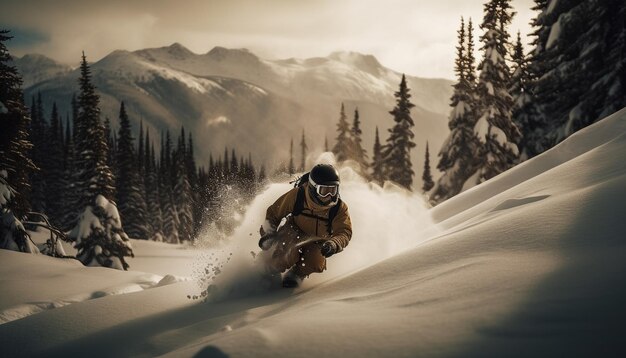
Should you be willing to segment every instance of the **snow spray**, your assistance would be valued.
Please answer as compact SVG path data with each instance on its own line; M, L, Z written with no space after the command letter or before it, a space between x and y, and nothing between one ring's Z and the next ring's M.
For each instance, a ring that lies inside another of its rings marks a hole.
M340 253L328 258L327 269L324 273L311 275L304 283L304 287L311 286L365 268L415 246L433 235L436 230L424 199L421 195L408 191L388 182L382 187L366 181L348 164L338 168L341 180L340 194L343 201L347 204L351 218L353 232L350 244ZM258 246L259 229L264 220L267 208L281 195L294 187L287 183L275 183L270 185L252 201L245 212L241 224L228 239L225 247L213 253L201 279L204 288L201 297L213 301L258 294L268 290L267 282L259 279L264 271L258 256L261 250ZM323 153L315 162L335 164L331 153Z

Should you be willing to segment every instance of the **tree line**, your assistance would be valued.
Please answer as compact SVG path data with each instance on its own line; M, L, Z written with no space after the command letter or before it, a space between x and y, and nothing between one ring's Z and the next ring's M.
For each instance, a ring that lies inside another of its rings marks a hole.
M535 0L533 10L538 12L531 24L535 29L533 33L532 51L525 53L519 31L515 42L511 41L508 28L514 15L509 0L491 0L484 5L484 18L480 28L484 31L481 37L483 60L476 66L474 56L473 29L471 18L466 28L462 18L458 36L455 69L457 80L451 100L452 110L449 117L450 133L440 151L437 167L443 174L429 194L432 203L437 204L472 186L485 181L510 168L551 148L575 132L613 113L626 106L626 41L626 3L618 0L566 1Z
M219 213L222 202L235 196L240 207L252 198L265 180L265 168L255 168L251 157L238 156L234 148L226 148L223 155L214 160L212 155L207 167L196 165L192 135L182 127L175 144L169 130L161 134L160 153L156 153L154 141L149 130L140 126L138 139L134 138L130 120L124 102L120 102L119 129L113 132L109 118L101 119L98 95L91 79L91 71L84 54L81 61L78 96L71 98L72 114L62 118L55 102L47 119L41 95L31 99L30 112L24 102L21 77L14 66L9 65L11 58L4 43L12 38L6 29L0 32L0 113L3 127L0 144L0 184L2 216L11 214L10 219L2 221L3 247L16 246L22 251L31 244L20 221L31 210L46 214L53 225L70 232L69 237L79 251L77 257L87 265L94 260L104 266L128 268L123 257L133 255L127 236L175 243L195 241L203 224L212 222L222 230L231 230L234 224L229 216Z

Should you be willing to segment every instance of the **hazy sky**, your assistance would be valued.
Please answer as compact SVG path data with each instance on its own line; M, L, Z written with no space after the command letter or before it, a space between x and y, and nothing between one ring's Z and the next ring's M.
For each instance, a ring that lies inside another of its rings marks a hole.
M115 49L135 50L150 47L159 47L178 42L197 53L205 53L215 46L234 48L246 47L263 58L276 58L325 56L336 50L355 51L375 55L384 66L416 76L454 78L453 65L456 41L456 34L461 16L472 18L476 26L476 37L481 33L477 26L482 22L483 0L221 0L162 1L154 0L110 0L106 1L76 0L35 1L27 0L0 0L0 27L12 30L16 38L7 44L12 54L20 56L26 53L41 53L67 64L77 65L83 49L91 62L97 61ZM517 14L510 29L513 34L520 30L524 39L530 31L529 21L535 14L530 10L533 0L511 0Z

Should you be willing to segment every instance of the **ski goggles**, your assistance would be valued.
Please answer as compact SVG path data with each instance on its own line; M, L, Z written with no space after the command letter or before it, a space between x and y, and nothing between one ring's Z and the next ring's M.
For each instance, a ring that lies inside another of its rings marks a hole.
M310 183L316 190L317 195L321 197L334 196L336 196L338 192L338 185L320 185L313 183L315 182L310 181Z

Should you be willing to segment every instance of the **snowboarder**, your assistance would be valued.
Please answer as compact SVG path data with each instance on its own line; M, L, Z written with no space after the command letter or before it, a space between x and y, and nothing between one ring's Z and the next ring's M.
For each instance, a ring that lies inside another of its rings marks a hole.
M351 222L347 206L340 198L339 189L340 179L337 170L330 164L318 164L296 181L295 187L280 197L267 209L265 221L260 230L261 236L259 245L264 251L265 263L270 273L276 275L289 269L282 279L282 286L290 288L299 286L303 279L315 272L322 273L326 268L326 258L342 251L348 244L352 235ZM284 218L284 224L280 225Z

